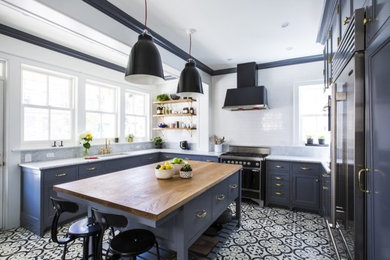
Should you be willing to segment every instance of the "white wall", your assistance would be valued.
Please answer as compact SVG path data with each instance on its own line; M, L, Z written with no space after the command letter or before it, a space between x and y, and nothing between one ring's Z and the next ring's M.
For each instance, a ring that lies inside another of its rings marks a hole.
M227 88L237 88L236 77L236 73L212 77L211 98L212 119L211 134L215 134L218 136L225 136L229 144L256 146L280 146L293 145L293 134L294 130L293 123L293 96L294 86L309 81L322 80L322 62L309 63L266 69L258 71L258 77L259 85L263 85L267 88L268 94L268 102L270 109L266 110L244 111L230 111L222 109Z

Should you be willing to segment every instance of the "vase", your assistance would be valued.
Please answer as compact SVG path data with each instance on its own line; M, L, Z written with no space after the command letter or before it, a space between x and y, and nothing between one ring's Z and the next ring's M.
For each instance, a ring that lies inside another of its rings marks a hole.
M222 144L215 144L214 147L214 151L218 153L221 153L222 151Z
M88 156L88 148L84 148L83 154L84 158L86 156Z

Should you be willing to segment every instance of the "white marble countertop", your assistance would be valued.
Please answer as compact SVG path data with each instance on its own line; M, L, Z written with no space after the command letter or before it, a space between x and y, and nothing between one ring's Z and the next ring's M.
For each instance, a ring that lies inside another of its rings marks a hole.
M287 161L300 162L317 163L321 163L323 167L327 172L328 173L330 172L329 165L329 159L323 158L310 157L298 156L278 155L271 155L273 154L266 156L266 160L274 160Z
M115 153L107 155L95 155L99 158L95 159L75 158L64 159L47 161L34 162L28 163L23 163L19 164L20 167L24 167L37 170L42 170L47 169L67 166L84 164L97 162L115 159L148 154L161 152L164 153L173 153L188 154L197 155L214 156L218 156L222 153L209 152L205 151L185 150L175 149L148 149L144 150L124 152Z

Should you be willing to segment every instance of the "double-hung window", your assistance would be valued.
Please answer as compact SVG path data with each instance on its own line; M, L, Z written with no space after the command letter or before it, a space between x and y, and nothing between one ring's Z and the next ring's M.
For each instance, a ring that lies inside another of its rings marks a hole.
M125 90L125 136L132 134L139 140L148 140L148 129L147 125L148 119L148 112L149 96L144 93L140 93L128 90Z
M86 130L91 132L95 139L107 138L113 138L118 136L118 92L119 88L95 82L88 81L85 86L85 111L86 109L85 118Z
M312 136L315 140L319 137L325 137L329 143L328 121L328 117L327 110L326 106L328 102L328 93L324 93L322 83L317 85L304 85L298 87L298 110L299 132L298 143L305 143L308 136Z
M22 126L22 139L24 144L43 143L54 140L61 140L67 142L71 142L74 137L74 78L70 76L38 68L23 65L22 68Z

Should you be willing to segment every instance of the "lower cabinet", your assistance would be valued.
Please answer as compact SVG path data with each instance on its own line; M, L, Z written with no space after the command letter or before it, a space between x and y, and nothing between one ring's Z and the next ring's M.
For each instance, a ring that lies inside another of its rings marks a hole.
M45 231L49 229L54 215L54 211L50 199L51 196L56 197L56 192L53 191L53 185L64 183L81 179L93 177L113 172L132 168L165 160L169 160L175 157L187 158L188 160L213 161L218 161L218 157L214 156L193 155L164 153L153 153L148 154L108 160L88 163L84 164L56 168L44 170L36 170L28 168L22 168L21 220L21 225L36 234L43 236ZM86 214L87 209L80 205L79 210L76 214L68 214L66 213L61 216L61 222L65 222L72 218ZM237 188L238 178L236 182L230 178L231 183L226 184L226 188L231 184L233 188L224 192L225 196L235 196L234 190L238 190Z
M322 214L322 208L320 204L321 194L320 185L321 187L320 164L316 163L306 163L282 161L267 161L266 168L266 205L272 204L273 205L290 207L290 209L294 208L313 211Z
M321 212L323 216L327 219L330 219L331 201L331 180L330 173L327 173L323 168L321 176L321 189L320 187L321 193Z

